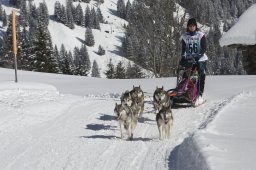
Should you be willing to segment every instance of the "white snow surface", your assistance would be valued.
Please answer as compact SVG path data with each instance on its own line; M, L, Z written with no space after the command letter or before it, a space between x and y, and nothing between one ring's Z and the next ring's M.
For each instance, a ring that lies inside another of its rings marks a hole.
M171 138L167 140L158 140L158 133L152 101L152 95L157 85L167 89L175 87L175 78L116 80L31 72L18 70L18 83L14 83L14 70L0 68L0 166L0 170L39 170L43 169L50 170L106 169L149 170L163 170L170 169L181 170L185 169L192 170L205 170L209 169L224 170L230 169L235 170L241 169L250 170L256 168L256 146L255 114L256 88L256 76L207 76L205 95L206 103L196 108L185 108L173 109L174 124L171 130ZM127 90L131 90L133 85L141 87L145 93L145 110L136 127L133 141L120 138L120 130L113 111L116 103L120 103L120 95Z
M237 23L227 32L223 35L219 42L221 46L226 46L234 44L254 45L256 44L256 18L255 20L256 12L256 4L254 4L241 15Z

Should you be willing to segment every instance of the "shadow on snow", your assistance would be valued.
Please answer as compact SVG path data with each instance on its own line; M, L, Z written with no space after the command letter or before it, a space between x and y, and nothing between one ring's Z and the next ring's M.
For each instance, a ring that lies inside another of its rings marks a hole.
M114 130L118 127L116 126L107 125L99 124L87 124L85 129L94 130L94 131L105 130Z

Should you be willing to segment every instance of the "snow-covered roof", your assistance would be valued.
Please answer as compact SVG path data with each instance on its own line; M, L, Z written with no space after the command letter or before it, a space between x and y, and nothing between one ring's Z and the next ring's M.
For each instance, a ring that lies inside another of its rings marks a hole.
M237 23L227 32L223 35L219 42L221 46L226 46L236 44L251 45L255 45L256 43L256 4L254 4L241 15Z

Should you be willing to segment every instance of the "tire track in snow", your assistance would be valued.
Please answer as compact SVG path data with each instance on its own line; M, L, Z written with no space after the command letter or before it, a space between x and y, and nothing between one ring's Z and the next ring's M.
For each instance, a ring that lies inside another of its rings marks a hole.
M244 91L240 93L229 98L217 103L212 107L211 108L206 110L204 114L207 113L208 113L206 118L205 119L201 124L198 129L205 129L209 123L213 121L218 114L223 110L231 105L233 105L234 102L240 102L238 101L242 99L241 98L251 94L248 92L244 92Z

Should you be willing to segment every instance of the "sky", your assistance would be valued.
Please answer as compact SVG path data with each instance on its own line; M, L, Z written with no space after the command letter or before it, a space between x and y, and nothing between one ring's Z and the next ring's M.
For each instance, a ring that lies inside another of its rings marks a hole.
M195 108L186 108L172 109L174 120L170 139L160 141L152 102L152 95L157 86L167 90L175 87L176 81L175 77L163 78L131 79L118 80L55 74L30 72L18 70L18 83L14 83L14 70L0 68L0 170L39 170L43 169L50 170L65 169L69 170L90 169L100 170L104 169L151 170L164 170L168 169L181 170L204 170L208 169L225 170L229 169L236 170L251 170L256 168L255 144L256 140L255 112L256 90L256 76L242 75L238 76L207 76L204 97L207 103ZM131 90L133 86L141 86L145 94L145 110L136 127L133 141L120 138L120 129L113 110L116 103L120 103L120 95L127 90ZM88 49L91 59L97 59L103 73L105 63L112 57L114 64L122 60L126 61L115 52L120 45L120 37L123 33L119 23L125 22L109 12L115 9L116 0L110 1L105 1L102 10L109 22L113 22L112 26L116 31L112 34L105 33L103 29L109 29L109 25L104 25L102 31L94 30L94 34L98 37L96 43L104 46L107 50L107 56L98 56L93 52L97 49L97 45ZM50 21L49 29L52 35L53 41L58 46L63 42L70 50L74 46L81 46L76 36L83 37L85 29L77 27L73 31L56 22ZM49 11L52 11L53 1L47 0ZM9 7L3 6L10 11Z

